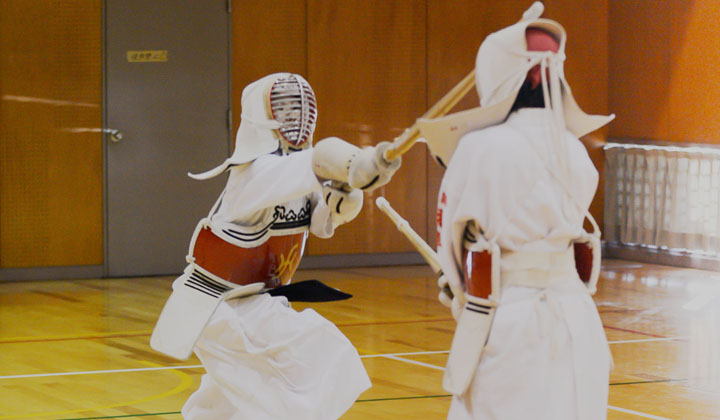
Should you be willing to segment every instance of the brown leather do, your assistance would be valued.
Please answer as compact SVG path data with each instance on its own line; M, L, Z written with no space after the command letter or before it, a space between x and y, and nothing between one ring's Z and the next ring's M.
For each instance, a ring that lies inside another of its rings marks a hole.
M579 243L575 242L574 247L575 263L578 274L581 280L586 283L589 282L591 274L593 262L593 252L589 244L585 243Z
M492 291L491 262L492 261L491 254L487 251L478 252L463 250L463 272L465 285L467 293L473 296L481 298L488 299Z

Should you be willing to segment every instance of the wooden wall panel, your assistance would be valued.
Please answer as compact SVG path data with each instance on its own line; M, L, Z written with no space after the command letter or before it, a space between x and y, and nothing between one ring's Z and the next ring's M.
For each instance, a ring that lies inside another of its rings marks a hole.
M617 0L609 3L609 25L610 71L609 94L610 108L619 116L608 132L611 137L694 143L720 143L720 121L717 117L720 80L717 75L720 70L720 30L717 23L720 18L720 3L714 0L675 1L670 0Z
M608 111L608 11L608 0L545 0L546 8L544 17L556 20L562 24L566 31L568 37L566 47L565 75L573 91L573 95L582 109L588 113L606 115Z
M307 46L306 15L307 5L305 0L275 0L271 2L232 0L232 79L233 89L232 98L234 131L238 128L240 122L242 89L250 83L269 74L279 72L290 72L299 74L307 78Z
M425 36L426 4L423 0L373 1L350 0L340 2L316 0L308 0L308 75L317 95L319 112L316 140L331 136L338 136L359 146L366 146L393 139L426 110ZM420 148L415 148L403 157L403 166L389 185L365 196L365 205L359 217L338 230L331 241L313 240L309 243L309 255L396 252L413 250L406 240L376 207L373 199L382 194L424 236L425 230L426 210L425 206L426 180L425 152Z
M101 77L101 2L78 0L34 1L9 0L0 2L0 114L0 268L87 265L103 264L102 194Z
M361 146L394 138L473 67L476 50L485 35L517 20L530 1L454 0L351 1L307 0L278 0L270 3L233 0L233 77L234 127L239 126L241 88L253 80L276 71L296 72L306 76L317 91L320 113L316 139L335 134ZM101 2L80 0L3 0L0 9L0 267L102 264L102 243L101 124L101 79L100 68ZM590 1L546 0L548 16L560 20L569 31L567 74L580 104L590 112L616 112L619 120L611 125L611 135L679 141L718 142L719 124L711 112L720 87L714 75L719 56L715 26L719 8L713 0L686 2L662 1L663 8L649 0ZM433 244L436 190L442 173L420 145L405 156L404 166L390 185L367 198L361 217L340 229L334 240L310 242L309 254L334 254L408 251L413 249L375 207L374 198L382 193ZM585 139L597 163L604 134ZM457 108L473 107L478 101L472 92ZM602 64L608 53L608 41L612 52L609 69Z
M567 34L565 74L577 102L584 111L593 114L607 115L617 111L608 107L608 56L609 52L608 41L608 0L546 0L545 17L556 20L562 24ZM603 148L608 128L604 128L585 136L582 140L600 175L598 189L590 208L591 213L602 229L604 209L605 159ZM611 122L610 127L617 123Z
M475 1L468 0L458 1L428 0L428 96L429 106L434 103L474 68L478 48L486 36L517 21L529 4L526 0L516 0L497 2L491 0ZM437 197L444 170L427 154L428 187L427 198L428 217L426 222L428 235L427 242L435 246L436 240L435 211L437 207ZM479 100L474 88L455 108L452 112L479 106Z
M271 6L234 0L234 80L235 127L239 123L241 89L249 82L273 71L293 71L306 75L318 96L319 114L316 140L337 135L362 147L394 138L473 68L477 49L486 35L518 20L530 3L524 0L499 2L471 0L447 1L436 0L370 1L287 0ZM425 147L419 144L405 156L403 167L391 184L372 195L366 195L366 204L358 219L339 229L333 241L311 239L308 249L309 255L392 252L414 250L374 206L375 196L385 195L396 208L429 243L434 244L434 212L442 169L430 159ZM607 0L575 2L557 0L546 2L547 16L561 20L569 34L567 73L578 101L588 112L607 113ZM601 132L583 139L599 169L604 169L602 149L605 134ZM455 109L463 109L478 105L477 96L472 91ZM592 213L602 221L602 194L601 190L593 203Z

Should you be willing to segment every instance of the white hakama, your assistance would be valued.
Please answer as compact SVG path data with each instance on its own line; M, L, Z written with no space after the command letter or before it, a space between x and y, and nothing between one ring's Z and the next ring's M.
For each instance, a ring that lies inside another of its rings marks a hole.
M453 398L448 418L454 420L504 419L597 420L606 418L610 357L607 343L601 323L593 302L579 279L568 278L566 282L544 289L525 287L509 287L504 290L501 302L497 309L489 338L472 383L464 395Z
M338 418L353 405L358 395L370 387L370 382L356 350L345 336L331 323L311 309L298 312L288 307L286 299L265 294L224 302L218 309L195 346L195 353L201 360L206 371L199 389L188 400L181 411L186 420L226 420L254 419L332 420Z

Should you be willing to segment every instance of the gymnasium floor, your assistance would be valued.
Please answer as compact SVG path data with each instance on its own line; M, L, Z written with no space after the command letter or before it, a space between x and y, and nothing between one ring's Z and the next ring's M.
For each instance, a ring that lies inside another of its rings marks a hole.
M181 419L180 410L185 400L197 386L203 371L197 359L175 361L153 352L148 345L150 333L170 289L171 277L98 280L61 280L42 282L0 283L0 419ZM616 363L611 377L608 419L720 419L720 273L609 260L604 263L599 292L595 297ZM337 324L356 346L373 381L373 387L362 395L342 420L395 419L443 419L451 400L439 385L455 325L447 309L437 303L435 279L426 266L299 271L295 280L315 278L355 295L351 300L333 303L312 304L313 308Z

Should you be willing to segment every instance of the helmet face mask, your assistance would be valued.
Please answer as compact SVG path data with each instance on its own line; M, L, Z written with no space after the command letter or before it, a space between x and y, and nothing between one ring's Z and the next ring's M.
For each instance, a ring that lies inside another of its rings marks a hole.
M272 131L280 144L279 149L285 154L305 149L311 146L313 133L316 125L317 117L317 106L314 93L308 82L300 76L295 74L283 74L273 82L266 97L269 117L279 123L280 127Z
M235 147L232 155L216 168L193 176L197 179L208 179L219 175L232 166L251 162L261 156L271 154L283 155L311 148L317 117L317 106L314 93L308 82L300 75L289 73L274 73L252 82L243 89L241 104L242 110L240 123L235 138Z

